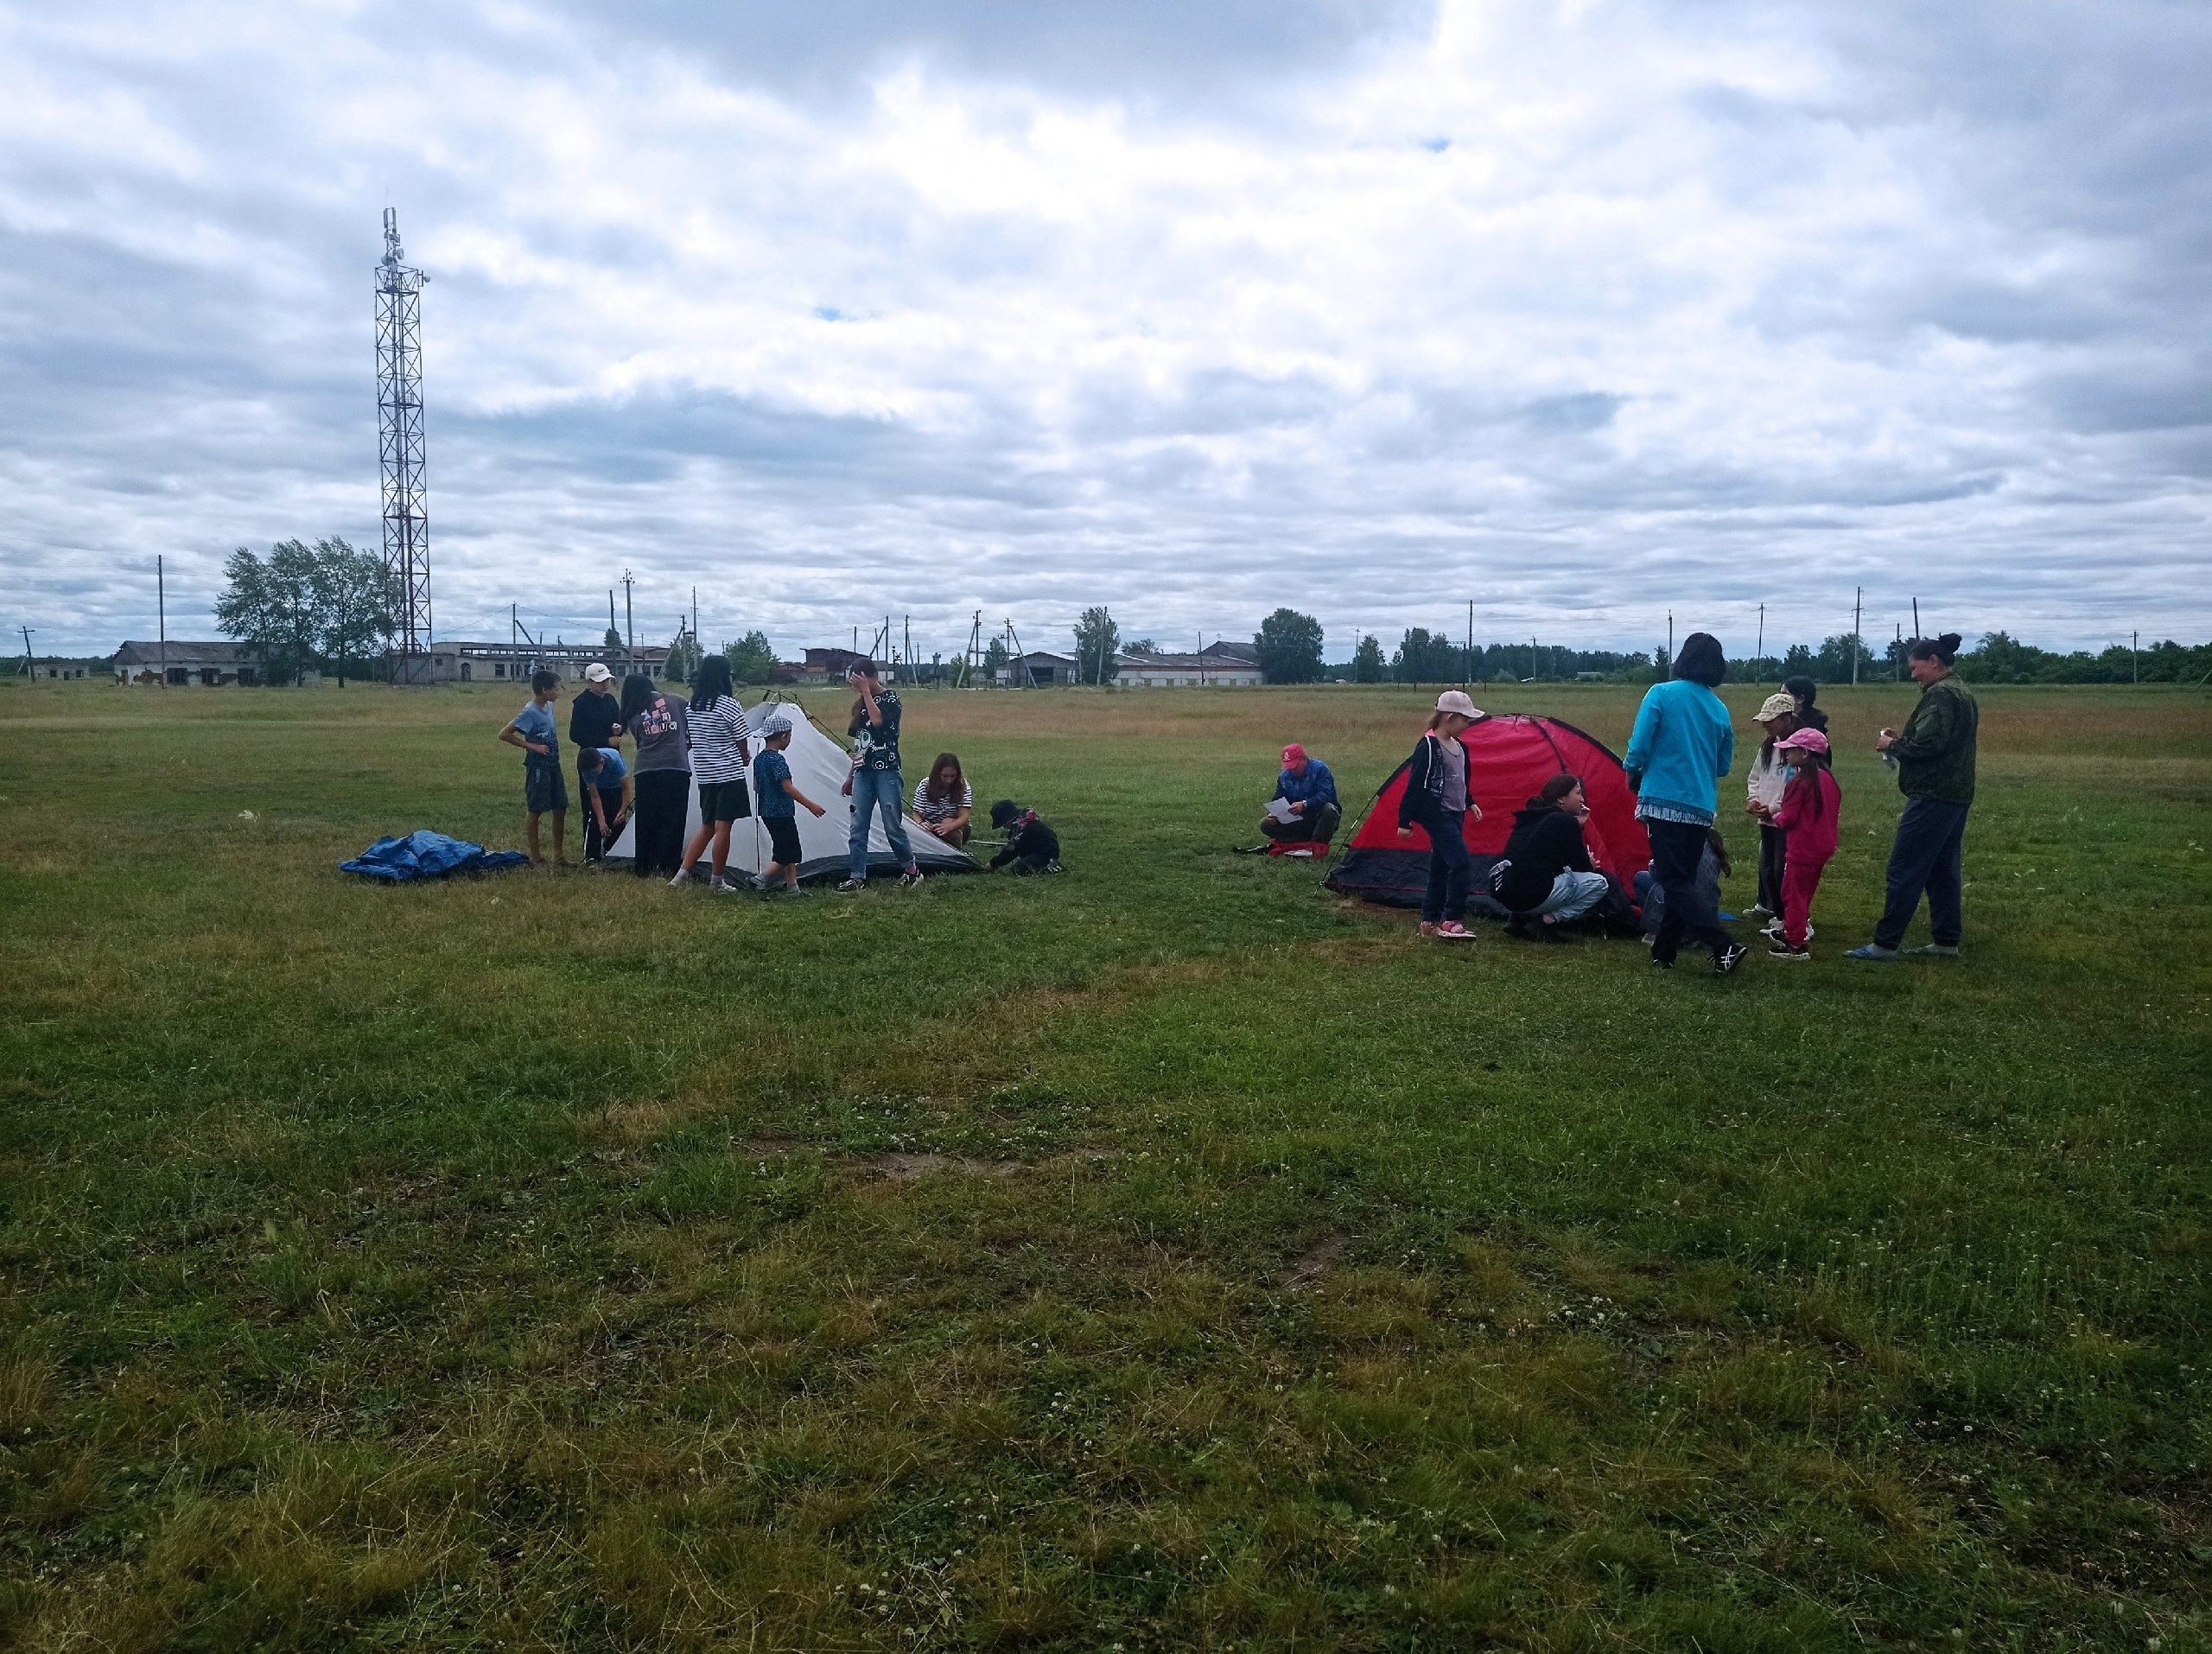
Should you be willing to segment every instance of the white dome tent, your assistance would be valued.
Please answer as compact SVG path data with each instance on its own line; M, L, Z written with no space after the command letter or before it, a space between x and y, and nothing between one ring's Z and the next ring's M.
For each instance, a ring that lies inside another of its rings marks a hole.
M755 731L779 716L791 726L791 737L785 755L798 789L825 808L818 819L801 806L796 812L802 850L801 879L832 875L842 879L849 870L849 801L839 793L851 767L849 754L796 703L769 700L747 710ZM909 813L905 821L914 858L925 874L979 871L979 864L962 850L931 835ZM732 824L728 862L730 870L757 875L770 862L769 836L756 815ZM868 846L870 871L898 871L879 817L872 822ZM634 819L607 853L609 862L634 859ZM696 785L688 791L685 843L702 824ZM707 859L703 855L697 872L704 876Z

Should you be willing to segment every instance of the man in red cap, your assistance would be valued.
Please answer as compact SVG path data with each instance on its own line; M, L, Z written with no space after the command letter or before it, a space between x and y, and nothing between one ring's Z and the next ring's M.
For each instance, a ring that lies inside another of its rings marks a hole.
M1283 747L1275 797L1260 826L1265 837L1279 842L1309 843L1325 847L1332 839L1342 817L1333 777L1325 762L1309 757L1301 744L1294 742Z

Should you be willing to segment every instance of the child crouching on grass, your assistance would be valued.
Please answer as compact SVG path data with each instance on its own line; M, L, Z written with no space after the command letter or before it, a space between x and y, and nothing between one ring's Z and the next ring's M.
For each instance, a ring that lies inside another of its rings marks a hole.
M633 801L633 780L619 750L612 747L583 747L578 754L578 768L588 794L588 801L597 831L598 861L601 862L615 843L630 815Z
M756 813L770 837L772 862L754 882L765 900L780 886L792 896L803 894L798 880L802 854L794 805L803 805L818 818L825 810L798 789L785 754L791 740L791 725L779 721L766 728L763 747L751 764Z
M567 866L564 849L565 816L569 802L560 754L560 741L550 708L561 693L561 680L555 672L540 670L531 678L532 698L499 733L500 741L524 750L527 847L532 865L544 865L539 838L539 817L549 811L552 816L555 865Z
M1017 875L1058 874L1063 870L1058 862L1059 844L1055 832L1032 811L1010 800L1000 800L992 806L990 818L995 828L1007 834L1003 847L988 865L993 871L1009 866Z
M1809 959L1810 911L1825 866L1836 852L1840 806L1840 789L1831 771L1828 740L1821 731L1808 728L1794 732L1777 743L1777 754L1788 759L1792 767L1780 807L1772 820L1787 836L1782 891L1783 917L1781 932L1770 948L1770 957L1796 961Z

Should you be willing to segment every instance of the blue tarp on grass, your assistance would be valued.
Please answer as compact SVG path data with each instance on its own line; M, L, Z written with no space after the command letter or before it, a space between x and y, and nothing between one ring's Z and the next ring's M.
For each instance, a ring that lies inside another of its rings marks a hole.
M340 863L340 869L392 883L499 869L527 864L529 856L518 850L488 852L480 844L422 829L403 837L386 837L372 843L357 858Z

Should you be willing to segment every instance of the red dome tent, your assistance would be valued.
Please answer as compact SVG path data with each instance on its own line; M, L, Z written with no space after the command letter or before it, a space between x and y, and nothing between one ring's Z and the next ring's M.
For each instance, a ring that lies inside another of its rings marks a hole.
M1619 760L1603 743L1562 721L1534 716L1498 714L1477 720L1459 737L1468 752L1470 789L1484 817L1467 824L1464 836L1475 861L1473 908L1495 915L1504 913L1487 894L1488 868L1505 847L1516 811L1553 776L1564 771L1581 777L1590 811L1585 835L1593 864L1628 886L1649 861L1649 838L1635 814L1635 799ZM1398 837L1398 810L1408 779L1409 760L1390 775L1354 832L1325 886L1342 894L1395 906L1418 907L1427 883L1430 841L1417 824L1409 840Z

